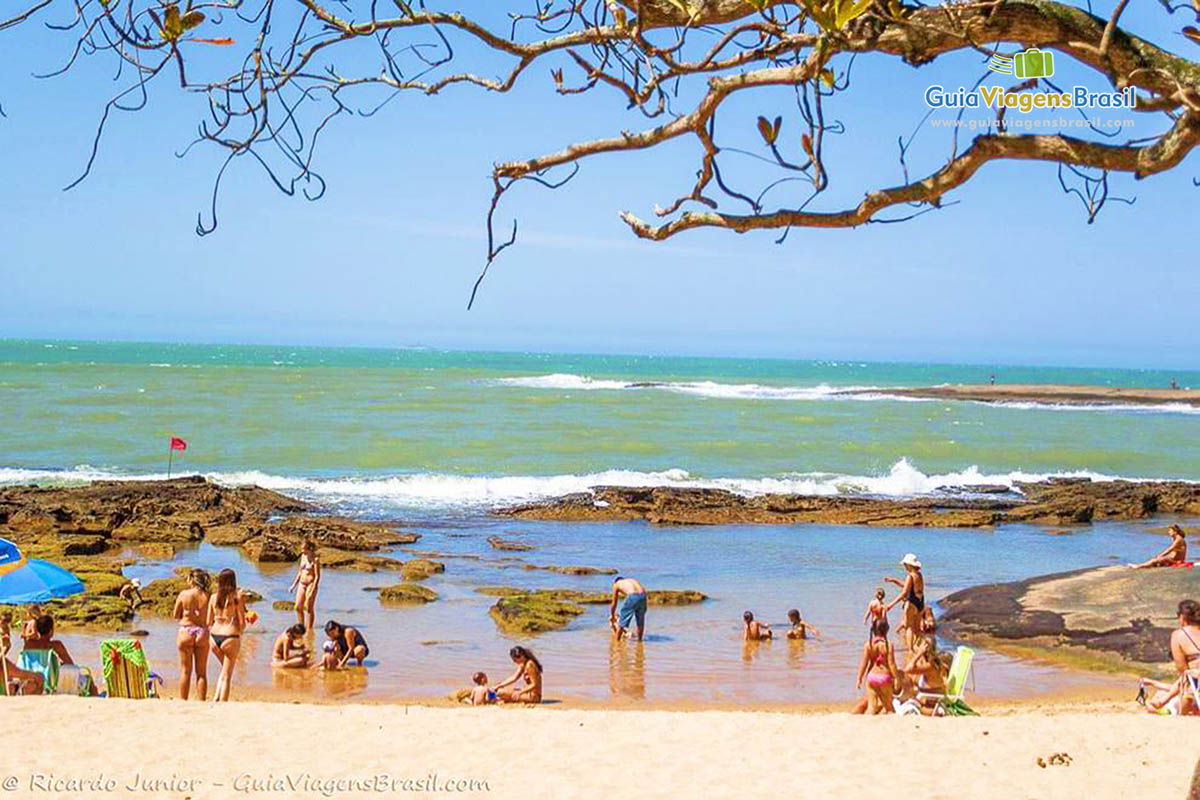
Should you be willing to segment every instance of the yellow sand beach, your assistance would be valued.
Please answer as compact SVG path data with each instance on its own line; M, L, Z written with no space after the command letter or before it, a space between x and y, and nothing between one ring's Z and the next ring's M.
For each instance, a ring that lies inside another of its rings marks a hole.
M1046 703L996 707L980 718L853 717L849 714L541 708L457 708L414 705L311 705L246 702L219 705L173 701L94 701L54 697L15 699L5 704L5 733L0 754L0 788L10 797L154 797L159 798L460 796L499 798L712 798L777 797L836 798L910 794L926 800L977 798L1186 798L1197 754L1194 719L1150 717L1110 703Z

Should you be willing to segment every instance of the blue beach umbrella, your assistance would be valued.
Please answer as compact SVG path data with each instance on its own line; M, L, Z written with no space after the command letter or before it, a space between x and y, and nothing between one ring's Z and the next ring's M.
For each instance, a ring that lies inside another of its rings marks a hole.
M0 604L21 604L38 603L82 593L85 588L82 582L70 572L47 561L25 558L13 542L0 538Z

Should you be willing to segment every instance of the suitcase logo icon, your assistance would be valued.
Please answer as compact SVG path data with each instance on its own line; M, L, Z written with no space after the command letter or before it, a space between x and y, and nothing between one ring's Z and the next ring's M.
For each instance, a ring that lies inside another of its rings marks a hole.
M1044 52L1036 48L1031 48L1010 57L997 54L992 56L989 61L989 69L998 73L1009 74L1022 79L1050 77L1054 74L1053 52Z

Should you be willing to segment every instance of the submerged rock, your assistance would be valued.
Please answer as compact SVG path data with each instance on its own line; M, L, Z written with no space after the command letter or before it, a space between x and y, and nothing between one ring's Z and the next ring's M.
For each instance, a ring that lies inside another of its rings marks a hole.
M505 551L530 551L535 549L532 545L513 539L508 539L493 535L488 537L487 541L492 548Z
M580 576L597 575L616 575L618 571L612 568L600 568L585 566L537 565L527 563L523 565L523 569L530 570L548 571L566 575Z
M412 583L403 583L384 587L379 590L379 599L384 602L402 604L422 604L435 601L439 598L437 593L423 586Z
M272 608L277 611L281 611L290 612L295 611L295 602L288 600L281 600L272 602Z
M401 569L402 577L407 581L416 581L423 580L434 574L442 573L446 570L443 563L426 559L414 559L404 563Z

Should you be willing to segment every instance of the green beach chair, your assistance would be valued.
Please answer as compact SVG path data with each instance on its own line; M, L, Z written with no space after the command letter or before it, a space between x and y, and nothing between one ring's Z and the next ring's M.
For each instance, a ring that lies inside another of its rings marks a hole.
M103 673L108 698L144 699L157 696L155 682L162 683L162 678L151 672L140 642L133 639L104 640L100 647Z
M918 697L923 700L937 700L937 710L944 716L979 716L976 712L967 705L964 699L968 677L973 677L972 667L974 652L970 647L959 646L956 650L946 682L944 693L918 692Z

